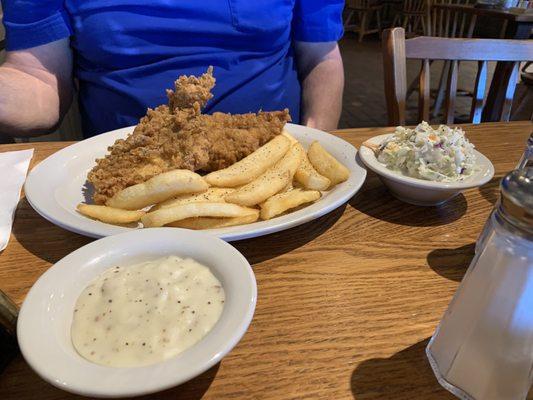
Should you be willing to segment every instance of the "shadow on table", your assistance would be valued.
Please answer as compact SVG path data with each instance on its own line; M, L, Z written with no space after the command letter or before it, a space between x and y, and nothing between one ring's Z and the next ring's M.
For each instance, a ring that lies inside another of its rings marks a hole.
M33 397L37 399L43 398L50 399L86 399L89 397L83 397L65 392L47 383L35 374L26 363L23 359L21 355L18 355L0 376L0 399L7 399L29 398ZM141 400L166 400L183 399L194 400L201 399L214 380L220 366L220 362L207 371L193 379L181 385L161 392L134 398ZM147 375L146 379L150 379Z
M480 194L484 198L494 206L499 198L499 188L502 177L497 177L495 176L488 182L484 185L478 189Z
M191 380L179 386L157 393L134 398L141 400L170 400L181 399L179 400L189 399L194 400L202 398L209 388L215 378L221 363L218 363L202 374Z
M467 212L467 201L462 193L442 205L431 207L416 206L400 201L393 196L378 179L374 178L367 181L359 193L350 200L348 204L355 209L362 213L380 220L399 225L413 226L420 227L445 225L461 218Z
M427 254L427 264L437 273L447 279L455 281L461 281L475 254L475 243L471 243L457 248L449 249L436 249Z
M389 358L379 358L367 360L360 364L353 372L351 378L351 388L354 399L374 400L441 399L454 399L454 397L439 385L426 358L425 351L429 338L409 347L395 354Z
M260 237L233 242L232 245L238 249L247 259L252 264L257 263L271 259L300 247L318 237L328 230L342 215L346 207L345 204L331 212L317 219L296 227L283 231Z
M94 240L68 231L55 225L38 215L24 198L20 200L17 209L12 232L20 244L27 250L39 258L53 264L73 251L86 244ZM37 225L35 221L41 219Z

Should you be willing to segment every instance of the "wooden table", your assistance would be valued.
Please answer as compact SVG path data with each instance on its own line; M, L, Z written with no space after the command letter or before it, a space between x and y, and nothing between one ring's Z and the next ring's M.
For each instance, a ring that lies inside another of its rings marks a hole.
M529 122L493 123L466 127L468 135L477 148L491 159L496 169L496 177L482 188L468 191L441 207L425 208L405 204L392 197L376 177L370 173L361 191L344 206L317 220L281 233L233 243L253 265L258 285L258 302L254 318L248 331L234 350L215 367L184 385L146 398L163 399L453 399L451 395L439 386L430 369L424 353L427 343L458 285L473 255L474 243L498 196L498 184L503 175L514 168L522 153L527 138L533 127ZM20 304L36 279L55 262L91 240L64 230L44 220L22 199L17 210L12 237L7 249L0 255L0 288ZM35 400L76 398L42 381L19 356L11 363L0 377L0 399ZM0 145L0 152L35 147L34 165L59 149L65 147L66 143ZM390 132L390 129L356 129L337 132L339 136L358 146L369 137Z

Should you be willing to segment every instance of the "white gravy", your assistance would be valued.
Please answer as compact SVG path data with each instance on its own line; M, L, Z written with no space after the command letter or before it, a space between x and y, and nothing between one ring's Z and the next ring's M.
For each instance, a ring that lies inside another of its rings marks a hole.
M213 327L221 315L224 306L225 294L221 284L208 268L191 259L183 259L176 256L171 256L126 267L119 266L109 269L96 278L82 293L76 303L71 330L72 343L79 354L91 362L103 365L117 367L134 367L152 364L172 357L192 346L205 336Z

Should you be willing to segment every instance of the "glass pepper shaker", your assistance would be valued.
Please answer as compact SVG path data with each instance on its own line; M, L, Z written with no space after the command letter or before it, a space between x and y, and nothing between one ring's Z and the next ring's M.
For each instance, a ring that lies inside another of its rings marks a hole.
M509 173L502 181L500 199L488 222L490 226L464 278L427 347L426 352L434 372L441 385L461 399L474 400L524 400L533 382L533 166Z

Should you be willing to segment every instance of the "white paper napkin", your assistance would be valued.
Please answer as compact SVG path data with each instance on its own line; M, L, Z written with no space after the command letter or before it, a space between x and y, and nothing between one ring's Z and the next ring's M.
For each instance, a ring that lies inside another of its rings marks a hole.
M25 180L30 161L33 155L33 149L0 153L0 252L7 246L10 237L13 220L15 212L20 196L21 188Z

